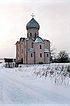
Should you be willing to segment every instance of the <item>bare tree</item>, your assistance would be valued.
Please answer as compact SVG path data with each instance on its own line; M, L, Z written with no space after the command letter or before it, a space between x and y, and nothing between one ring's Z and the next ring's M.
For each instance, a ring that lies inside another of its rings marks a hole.
M59 63L65 63L69 62L69 56L67 52L63 50L64 51L61 51L58 53L57 60Z

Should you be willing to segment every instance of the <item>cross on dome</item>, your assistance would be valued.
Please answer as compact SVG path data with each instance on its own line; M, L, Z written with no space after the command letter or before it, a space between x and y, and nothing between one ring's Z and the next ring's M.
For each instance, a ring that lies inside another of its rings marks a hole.
M32 13L31 17L32 16L33 19L35 15Z
M32 13L31 17L32 15L32 19L27 23L26 27L27 31L29 29L34 29L34 28L39 30L40 26L39 24L34 18L35 15Z

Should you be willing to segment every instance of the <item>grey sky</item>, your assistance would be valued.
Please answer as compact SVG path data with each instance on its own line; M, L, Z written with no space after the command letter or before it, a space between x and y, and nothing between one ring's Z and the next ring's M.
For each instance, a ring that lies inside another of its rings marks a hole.
M34 13L35 15L35 19L39 22L40 26L40 36L43 38L49 39L50 40L52 45L58 50L56 51L65 50L69 53L70 53L69 44L70 46L70 1L68 0L34 0L36 1L32 0L3 0L1 1L0 2L0 34L0 57L15 57L15 44L17 40L19 40L20 37L26 37L26 26L27 22L31 19L31 14Z
M70 0L34 0L36 1L32 0L0 0L0 4L4 4L13 3L51 3L49 4L54 3L67 3L68 2L69 4Z

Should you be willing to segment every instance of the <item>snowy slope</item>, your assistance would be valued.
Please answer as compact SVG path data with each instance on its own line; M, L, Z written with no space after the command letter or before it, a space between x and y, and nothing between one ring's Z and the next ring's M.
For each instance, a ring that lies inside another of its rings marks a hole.
M3 105L10 104L14 106L15 105L31 106L32 105L38 106L43 106L48 104L48 106L55 105L55 106L62 105L68 106L70 103L70 80L68 72L64 78L63 74L64 76L63 71L64 73L67 69L67 66L70 65L70 64L51 64L49 65L23 65L22 67L14 68L6 68L1 65L0 66L0 104ZM54 74L50 74L50 71L54 72L52 73ZM58 75L57 73L58 71Z

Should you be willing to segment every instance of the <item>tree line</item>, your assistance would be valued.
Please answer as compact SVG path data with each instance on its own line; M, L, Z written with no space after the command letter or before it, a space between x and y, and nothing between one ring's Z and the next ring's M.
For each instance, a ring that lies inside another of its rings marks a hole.
M58 55L53 58L52 52L54 51L51 51L51 56L50 61L53 63L69 63L70 61L70 59L68 53L65 51L63 50L61 51L57 54Z

